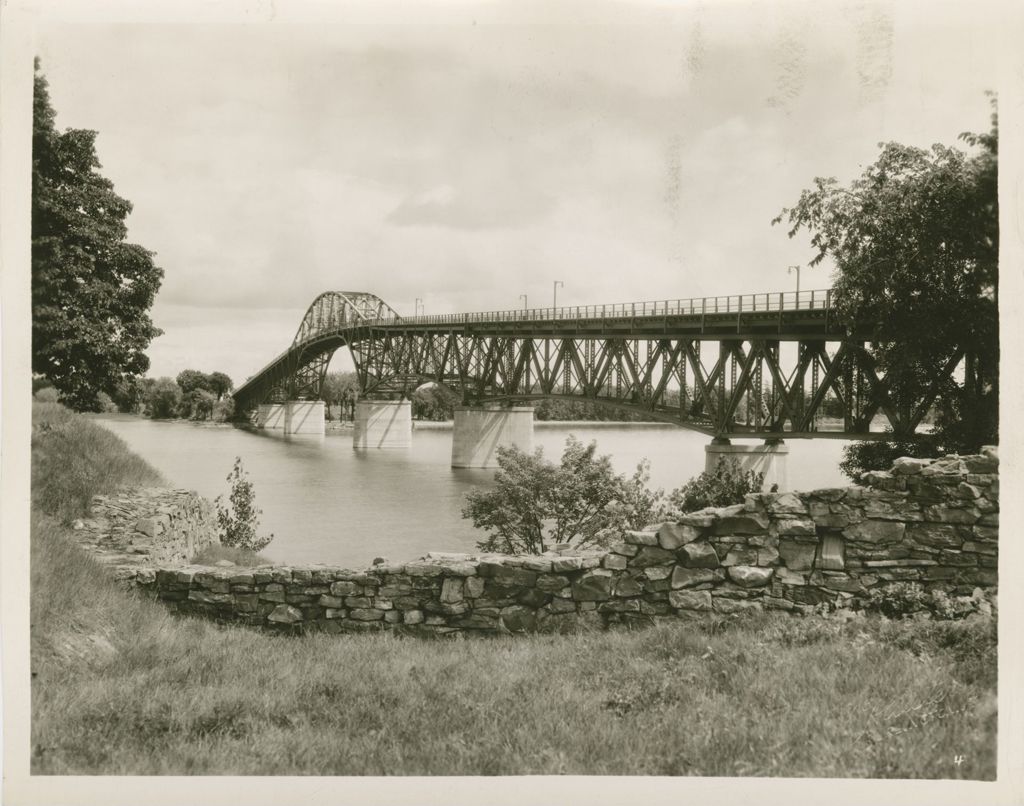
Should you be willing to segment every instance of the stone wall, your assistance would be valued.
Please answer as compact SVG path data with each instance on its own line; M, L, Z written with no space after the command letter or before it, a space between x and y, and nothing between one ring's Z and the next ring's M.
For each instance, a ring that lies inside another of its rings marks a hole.
M119 577L133 578L132 570L144 567L185 565L201 549L219 541L213 508L209 501L188 490L160 488L137 488L109 495L96 495L92 500L89 518L76 521L73 526L75 537L103 563L111 566Z
M239 568L135 567L125 575L131 582L179 611L279 629L343 632L394 628L433 633L556 631L588 624L654 620L767 608L807 614L823 603L842 608L857 608L870 589L893 581L915 581L958 597L997 585L999 479L997 451L988 449L981 455L928 460L900 459L890 471L865 474L864 485L799 493L762 493L748 496L744 504L688 514L679 521L628 534L608 549L597 551L558 550L537 557L432 553L417 561L398 564L383 562L361 572L323 566Z

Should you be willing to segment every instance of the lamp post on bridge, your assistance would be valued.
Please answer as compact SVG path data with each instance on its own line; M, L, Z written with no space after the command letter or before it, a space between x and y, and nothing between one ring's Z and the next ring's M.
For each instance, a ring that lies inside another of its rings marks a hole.
M801 266L797 265L792 265L788 267L787 274L791 274L795 270L797 275L796 292L798 296L800 292L800 278Z
M564 282L555 280L553 283L553 308L557 308L557 291L559 287L564 287Z
M520 294L519 297L523 302L523 309L527 311L528 307L527 294Z
M423 307L423 302L422 298L416 298L414 304L414 316L418 316L420 312Z

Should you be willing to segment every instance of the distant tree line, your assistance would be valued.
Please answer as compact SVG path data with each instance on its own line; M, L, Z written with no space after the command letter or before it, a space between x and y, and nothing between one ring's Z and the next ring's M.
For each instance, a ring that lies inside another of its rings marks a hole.
M97 393L95 410L110 413L116 412L138 414L157 419L184 418L182 419L225 421L230 419L234 413L234 403L230 395L234 385L231 378L223 372L204 373L193 369L181 371L175 378L125 378L116 383L109 394L102 391ZM65 396L46 377L38 376L33 379L33 391L38 397L66 402Z

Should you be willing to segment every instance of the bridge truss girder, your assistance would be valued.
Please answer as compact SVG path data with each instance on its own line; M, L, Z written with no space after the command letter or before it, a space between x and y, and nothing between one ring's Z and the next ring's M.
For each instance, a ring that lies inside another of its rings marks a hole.
M408 396L425 381L443 384L459 392L466 403L561 398L581 399L637 410L717 437L880 436L869 429L878 414L896 434L912 436L959 359L959 353L915 400L896 403L864 342L812 337L786 341L759 337L532 338L384 329L349 343L364 396ZM819 426L826 404L841 413L841 425L825 431Z

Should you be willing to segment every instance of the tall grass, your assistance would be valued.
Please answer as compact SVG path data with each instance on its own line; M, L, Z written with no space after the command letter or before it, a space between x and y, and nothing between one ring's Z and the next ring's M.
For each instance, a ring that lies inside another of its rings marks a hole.
M837 776L992 779L995 774L996 641L993 620L928 624L773 617L663 624L647 630L520 638L428 641L387 635L281 637L172 616L158 604L124 593L72 542L59 519L39 513L32 523L32 759L35 774L307 774L330 775L449 774L591 774Z
M158 485L164 483L160 475L145 461L131 452L121 439L105 428L53 402L33 402L31 489L33 508L64 521L79 517L87 511L93 495L111 492L127 485Z

